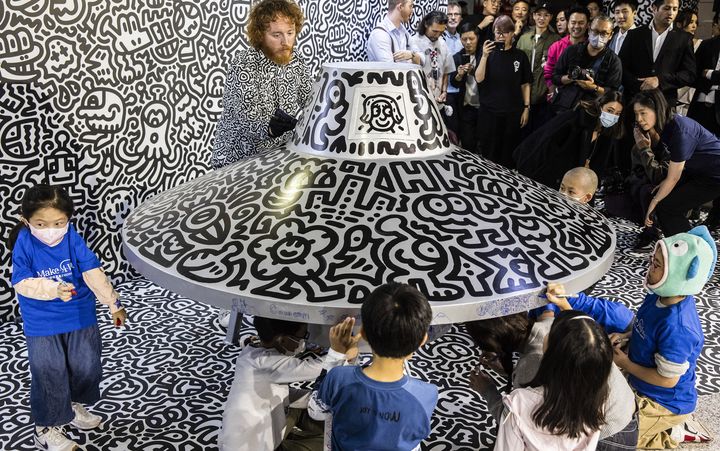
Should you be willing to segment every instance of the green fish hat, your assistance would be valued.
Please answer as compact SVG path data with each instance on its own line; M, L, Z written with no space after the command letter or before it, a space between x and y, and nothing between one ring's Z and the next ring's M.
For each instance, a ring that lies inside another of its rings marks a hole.
M660 249L664 260L663 277L655 284L648 284L646 275L646 285L649 290L662 297L695 295L700 292L713 273L717 259L717 247L706 226L702 225L694 228L686 233L680 233L657 241L653 255Z

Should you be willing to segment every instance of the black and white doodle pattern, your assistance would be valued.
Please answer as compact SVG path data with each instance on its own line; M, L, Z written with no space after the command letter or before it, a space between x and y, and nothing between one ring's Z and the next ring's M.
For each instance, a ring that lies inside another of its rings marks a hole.
M17 304L10 284L10 255L4 244L9 229L16 223L20 200L26 188L42 181L66 186L79 207L75 220L79 230L116 282L130 279L134 274L121 252L120 229L129 212L146 199L207 172L217 122L222 111L222 97L226 68L236 51L247 47L245 27L252 0L186 1L156 0L57 0L17 1L1 0L0 5L0 219L0 323L17 315ZM365 40L386 9L384 0L299 0L307 20L298 38L298 48L316 76L323 62L365 59ZM446 0L416 0L412 27L429 11L446 5Z
M242 161L165 192L137 208L126 221L124 232L126 243L133 254L182 277L184 281L227 290L230 296L297 303L340 301L359 303L377 286L391 279L412 282L433 301L479 301L506 297L523 290L540 289L545 280L567 279L591 271L614 251L614 231L599 212L567 200L557 192L458 148L436 158L391 160L387 161L321 158L294 152L284 147Z
M118 288L130 309L131 321L126 332L117 332L110 327L108 311L101 306L101 332L104 340L102 398L91 410L104 416L104 425L100 430L82 433L70 428L71 434L88 451L158 451L181 450L215 451L223 405L228 395L239 348L223 344L224 335L218 327L216 310L206 305L177 296L144 280L122 283ZM495 424L487 412L484 401L469 389L466 377L479 360L479 353L462 329L455 326L450 332L420 350L409 364L411 375L433 383L439 387L439 402L432 418L432 433L422 446L425 451L472 451L490 449L494 441ZM0 328L0 404L0 450L33 451L28 397L30 383L25 342L18 324L7 322ZM638 228L623 221L612 221L618 232L618 244L615 261L610 271L596 286L594 294L618 300L636 309L644 295L642 279L648 269L649 253L631 251ZM705 338L705 347L698 362L698 391L701 396L720 392L720 321L715 300L720 296L719 277L717 271L703 293L696 298ZM240 342L253 333L246 318Z

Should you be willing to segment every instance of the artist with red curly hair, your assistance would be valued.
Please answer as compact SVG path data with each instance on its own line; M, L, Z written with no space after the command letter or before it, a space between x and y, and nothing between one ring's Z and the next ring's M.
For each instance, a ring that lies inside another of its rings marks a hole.
M228 69L223 100L224 110L217 127L211 163L214 170L285 143L290 137L298 115L310 99L312 84L308 67L295 47L297 34L301 31L304 20L303 12L293 0L262 0L253 7L250 13L247 29L249 48L237 52Z

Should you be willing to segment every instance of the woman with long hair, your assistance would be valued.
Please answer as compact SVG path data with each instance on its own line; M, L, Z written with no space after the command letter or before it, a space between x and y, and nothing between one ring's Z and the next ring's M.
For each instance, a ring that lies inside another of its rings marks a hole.
M555 189L559 187L563 175L570 169L581 166L589 167L601 177L605 172L615 140L624 134L623 122L620 118L623 110L622 95L616 91L609 90L598 99L580 102L575 109L558 114L541 128L532 133L517 147L513 154L517 169L522 174Z
M544 343L544 353L536 374L524 387L516 389L503 398L503 412L496 422L499 424L495 451L541 450L554 449L583 450L596 448L602 426L607 423L606 407L609 391L608 380L611 372L613 353L611 343L602 328L588 315L579 311L567 311L558 314ZM491 378L476 369L470 377L470 386L482 394L488 392L488 386L494 386ZM633 404L633 397L626 401Z

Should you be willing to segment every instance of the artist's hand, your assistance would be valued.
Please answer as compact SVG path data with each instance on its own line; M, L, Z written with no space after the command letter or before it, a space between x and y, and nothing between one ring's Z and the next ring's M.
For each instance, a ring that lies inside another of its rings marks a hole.
M115 327L120 327L124 326L128 316L126 310L123 308L119 310L112 314L112 322Z
M355 317L347 317L339 323L331 328L329 334L330 348L339 353L347 355L354 347L355 349L355 357L357 354L357 348L361 335L359 334L352 336L352 330L355 324Z
M655 76L653 77L639 78L638 80L642 82L641 86L640 87L641 90L649 90L658 88L659 84L659 79Z
M548 301L558 306L562 310L571 310L572 308L566 298L557 296L566 294L566 291L564 285L556 283L548 283L545 295L546 295Z
M70 283L62 283L58 282L57 287L57 295L63 302L67 302L72 298L73 292L75 289L74 285Z
M409 50L403 50L393 53L393 58L395 62L407 61L413 59L413 52Z
M476 367L469 375L469 386L476 391L482 393L488 390L488 389L495 388L495 384L493 379L488 375L483 372L480 367Z

